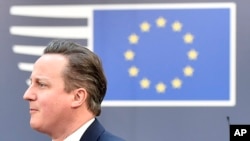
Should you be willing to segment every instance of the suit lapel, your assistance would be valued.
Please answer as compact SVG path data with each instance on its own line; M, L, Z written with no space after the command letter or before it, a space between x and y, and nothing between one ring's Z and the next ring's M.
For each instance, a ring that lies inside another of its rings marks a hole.
M105 131L103 126L101 125L97 119L95 119L95 121L90 125L82 136L80 140L81 141L97 141L98 137Z

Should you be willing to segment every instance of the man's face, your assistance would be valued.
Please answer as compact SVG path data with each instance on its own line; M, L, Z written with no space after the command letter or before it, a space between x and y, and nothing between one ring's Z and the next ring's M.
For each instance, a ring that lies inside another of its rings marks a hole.
M69 115L70 103L72 99L72 94L65 92L64 87L63 71L67 64L67 60L64 56L57 54L45 54L38 59L34 65L34 68L30 78L31 83L29 87L26 91L23 97L25 100L29 101L30 114L31 116L30 120L30 124L32 128L44 133L51 134L52 131L59 128L69 120L67 115Z

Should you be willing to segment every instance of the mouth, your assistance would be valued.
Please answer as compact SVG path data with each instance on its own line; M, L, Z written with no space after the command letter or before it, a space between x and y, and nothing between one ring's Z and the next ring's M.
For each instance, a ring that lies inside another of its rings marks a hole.
M38 111L37 109L30 108L29 113L30 111L30 114L34 113Z

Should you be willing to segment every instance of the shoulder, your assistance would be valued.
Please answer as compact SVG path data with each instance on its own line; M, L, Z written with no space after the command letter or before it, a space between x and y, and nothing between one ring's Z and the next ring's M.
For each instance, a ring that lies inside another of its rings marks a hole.
M99 137L98 141L126 141L122 139L121 138L114 135L107 131L104 131Z
M105 129L97 119L95 119L95 121L90 125L82 136L80 141L126 141L116 136L105 130Z

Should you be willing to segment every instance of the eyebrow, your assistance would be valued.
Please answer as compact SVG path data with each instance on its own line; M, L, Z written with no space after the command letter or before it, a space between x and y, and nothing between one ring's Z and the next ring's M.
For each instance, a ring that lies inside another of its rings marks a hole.
M38 77L40 76L36 77L38 76L32 78L32 77L29 78L30 82L32 79L35 80L49 80L49 78L45 77Z

